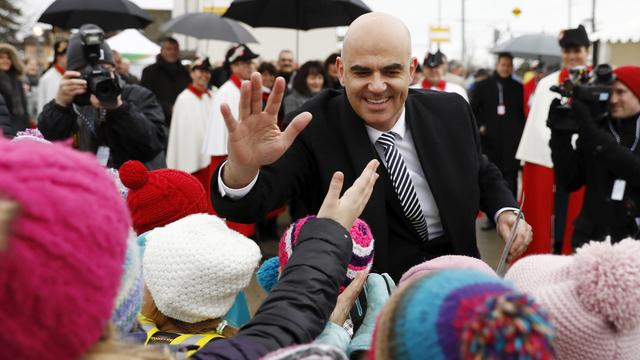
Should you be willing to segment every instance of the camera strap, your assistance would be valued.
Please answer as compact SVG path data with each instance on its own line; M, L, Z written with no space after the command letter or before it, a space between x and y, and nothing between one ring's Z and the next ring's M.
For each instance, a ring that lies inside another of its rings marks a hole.
M634 152L640 140L640 116L639 116L636 121L636 129L635 138L634 142L630 148L631 152ZM615 138L616 142L620 145L621 141L621 137L620 136L614 128L611 121L608 122L609 129Z

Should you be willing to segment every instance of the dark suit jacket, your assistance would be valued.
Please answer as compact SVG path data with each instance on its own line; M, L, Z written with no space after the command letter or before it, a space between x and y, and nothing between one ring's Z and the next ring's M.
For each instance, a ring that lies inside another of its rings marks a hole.
M387 272L396 280L410 267L430 258L447 253L453 253L479 257L475 234L475 220L479 207L491 216L502 207L518 207L498 169L481 153L476 125L470 108L464 99L457 94L410 91L406 104L406 121L415 143L418 156L438 207L446 236L450 241L448 249L437 251L429 244L423 244L416 232L403 215L401 206L384 166L378 168L381 175L375 186L369 202L361 216L371 227L375 240L374 271ZM351 186L369 161L379 157L367 134L364 121L353 111L343 91L326 90L304 104L294 115L302 111L310 111L314 118L287 152L275 163L262 169L255 186L244 198L235 201L220 196L217 181L219 168L214 175L212 185L212 198L215 209L222 216L235 221L252 223L259 220L271 210L283 205L291 198L299 196L310 211L316 214L322 203L333 173L339 170L345 174L344 190Z

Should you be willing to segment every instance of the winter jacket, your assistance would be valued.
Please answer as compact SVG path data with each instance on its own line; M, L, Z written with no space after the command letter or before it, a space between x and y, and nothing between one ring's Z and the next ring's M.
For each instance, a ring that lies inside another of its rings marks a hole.
M107 111L105 121L96 120L99 111L91 106L78 107L74 105L63 107L59 105L53 100L46 104L38 119L38 128L46 139L52 141L68 139L73 136L75 147L81 150L96 153L99 146L108 146L109 152L108 167L119 168L126 160L138 160L142 162L147 162L153 160L162 154L167 135L162 110L154 96L149 90L137 85L129 85L121 82L123 105L117 109Z
M167 128L170 127L172 113L172 109L177 97L187 86L191 81L190 74L179 61L172 64L166 62L162 57L158 55L155 63L148 66L143 70L142 76L140 81L140 85L150 90L156 97L162 108Z
M13 132L13 128L9 111L6 105L4 97L0 93L0 128L5 136L10 136Z
M8 111L10 118L10 126L3 125L2 129L6 137L14 137L18 131L24 131L29 125L29 116L27 108L26 97L24 92L22 83L16 76L13 70L9 72L0 72L0 94L4 99L4 104Z
M332 220L316 218L305 224L300 233L298 244L282 273L280 279L253 318L233 338L211 342L196 353L192 358L201 360L218 359L257 359L274 350L295 344L309 343L321 333L329 316L335 307L338 294L338 285L346 272L352 249L352 242L346 229Z

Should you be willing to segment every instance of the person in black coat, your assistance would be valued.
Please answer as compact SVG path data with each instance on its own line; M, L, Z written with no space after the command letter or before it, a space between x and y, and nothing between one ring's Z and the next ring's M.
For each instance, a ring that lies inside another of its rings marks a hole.
M164 157L163 150L167 135L162 110L152 93L141 86L126 84L117 77L109 46L105 42L100 46L104 56L99 65L109 71L119 82L122 91L115 104L104 104L91 94L91 105L79 106L73 103L75 97L87 92L87 81L80 78L81 73L73 70L81 70L87 65L81 43L80 32L71 37L68 52L68 69L73 69L64 73L56 98L45 105L38 119L38 128L46 139L52 141L73 138L75 147L81 150L96 153L98 160L105 166L117 168L128 160L138 160L142 162L157 161L157 157ZM99 28L94 25L83 25L88 29ZM154 163L151 168L163 167Z
M191 82L190 74L180 61L180 51L178 43L174 38L166 37L161 42L161 53L157 55L156 62L144 68L141 76L140 85L150 90L155 96L162 107L167 128L169 128L172 117L172 110L177 97Z
M251 75L251 100L241 100L240 121L236 123L227 106L222 108L229 134L227 163L218 168L212 179L212 201L219 215L242 223L255 221L293 197L299 196L311 214L319 208L333 172L338 169L344 172L345 183L350 184L370 160L378 158L384 163L384 156L376 143L383 132L398 131L398 146L407 165L419 204L417 215L427 221L428 237L407 218L398 193L386 165L379 168L380 179L361 217L370 225L376 241L376 255L373 266L376 272L387 272L396 280L409 268L427 259L446 254L460 254L479 257L475 234L475 218L480 208L497 219L499 235L506 240L517 216L512 211L517 205L498 169L481 154L476 125L470 108L464 99L454 94L416 91L408 89L417 61L410 53L410 37L404 24L390 15L370 12L353 22L345 38L342 57L336 61L345 91L325 90L294 112L283 133L277 128L277 115L284 86L282 78L277 80L266 108L262 111L260 99L261 79L258 73ZM512 260L524 251L530 239L530 227L523 221L510 254Z
M519 163L515 156L525 124L523 96L523 85L512 78L513 68L513 56L507 52L498 55L495 72L491 77L476 84L471 97L471 105L478 124L483 152L500 170L514 196L517 196L517 182Z
M585 186L583 207L574 222L574 231L571 245L575 249L592 240L602 240L609 235L614 243L626 237L640 238L640 150L638 146L640 135L640 66L625 66L615 70L616 80L613 85L609 102L609 115L597 122L586 106L577 100L572 105L575 118L580 124L575 150L572 144L572 132L559 129L550 122L552 130L550 144L556 182L571 192Z
M0 129L3 133L4 134L9 134L13 131L13 127L11 121L10 114L8 108L7 108L5 100L1 93L0 94Z
M11 44L2 43L0 46L0 94L3 98L10 117L10 124L4 124L2 128L5 136L11 138L15 136L18 131L22 131L29 126L29 116L27 107L26 96L21 79L24 71L23 66L18 57L16 49Z

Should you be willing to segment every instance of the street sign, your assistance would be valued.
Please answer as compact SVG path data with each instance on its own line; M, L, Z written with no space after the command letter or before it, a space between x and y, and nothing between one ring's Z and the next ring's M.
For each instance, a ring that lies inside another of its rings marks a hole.
M445 27L441 26L433 27L434 26L430 27L430 42L433 43L448 43L449 41L450 35L450 31L449 27Z

